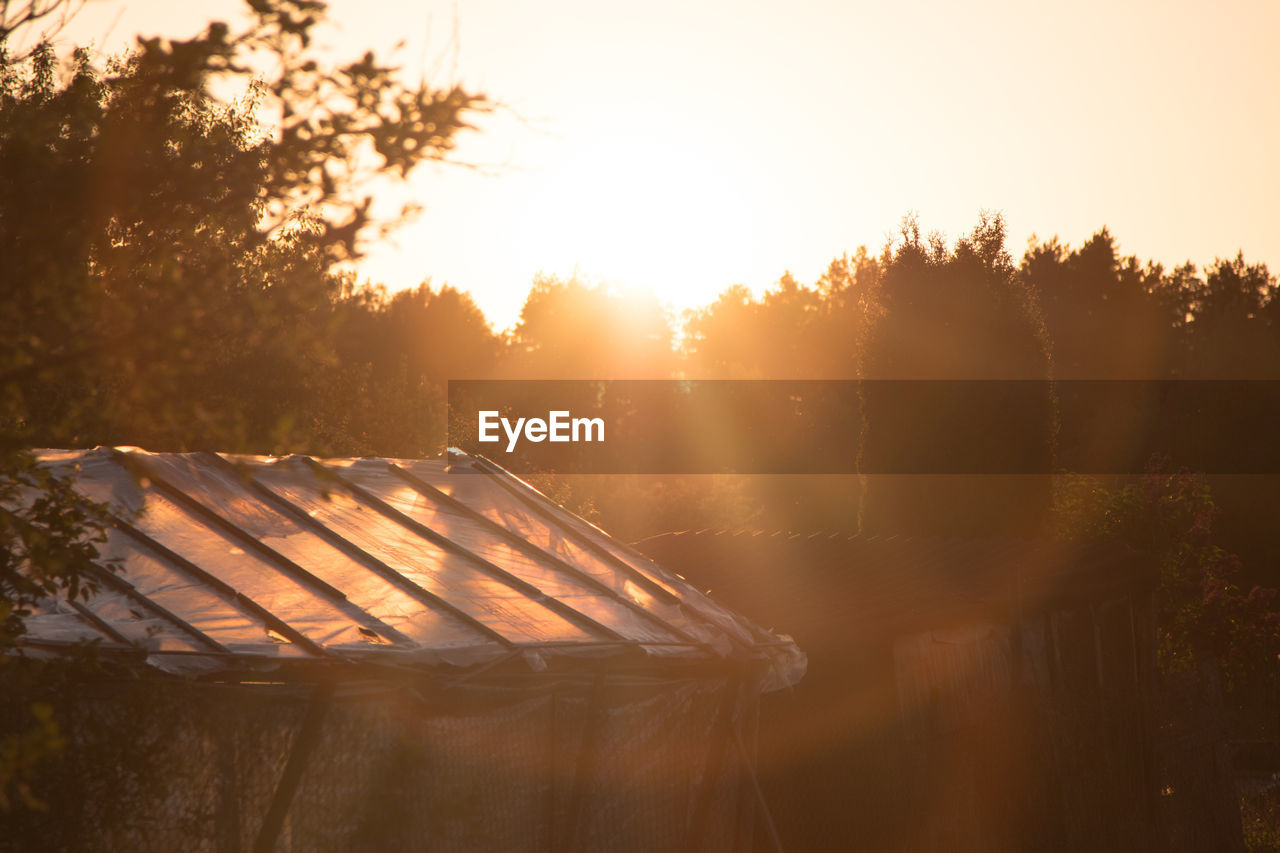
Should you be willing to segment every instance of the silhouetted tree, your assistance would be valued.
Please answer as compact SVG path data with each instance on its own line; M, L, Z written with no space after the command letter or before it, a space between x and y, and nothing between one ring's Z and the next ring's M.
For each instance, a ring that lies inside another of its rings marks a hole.
M686 372L690 377L724 379L851 379L857 377L858 357L878 283L880 264L861 247L852 259L847 255L832 260L823 276L811 287L800 283L788 272L757 300L746 287L740 285L724 290L710 306L687 312L682 343Z
M1186 378L1209 379L1280 379L1280 328L1275 321L1280 315L1280 303L1276 300L1277 282L1264 264L1247 264L1242 253L1231 259L1217 259L1202 278L1194 278L1189 283L1190 320L1186 328L1186 345L1180 372Z
M806 286L787 273L758 299L743 285L724 290L712 305L687 313L682 344L685 375L696 379L829 380L856 378L859 355L880 275L879 261L860 248L854 255L837 257L813 286ZM734 484L752 511L735 524L796 530L855 529L860 489L856 477L783 475L738 478ZM833 449L832 442L813 441L815 435L826 433L831 425L848 419L848 388L798 381L785 387L787 404L768 411L756 403L753 416L715 425L718 444L727 438L742 446L790 447L819 459Z
M0 285L7 297L0 309L0 378L8 394L7 425L61 444L138 442L160 447L245 444L260 429L239 414L247 393L288 400L306 365L289 363L325 346L323 316L340 289L332 265L359 255L360 240L378 224L371 219L368 181L379 174L403 175L416 164L445 155L468 112L484 102L458 88L405 87L370 54L345 66L327 68L310 55L310 33L325 6L310 0L253 0L254 25L240 35L218 22L190 41L140 40L133 55L99 72L81 49L64 83L51 48L41 45L26 62L0 66L0 256ZM226 104L209 92L215 77L221 91L245 80L244 97ZM258 123L274 113L274 126Z
M1052 345L1054 379L1143 379L1168 378L1178 343L1179 316L1159 266L1151 264L1141 268L1136 258L1119 258L1112 236L1104 228L1074 251L1053 240L1046 243L1033 242L1024 255L1018 277L1035 291Z
M917 400L902 380L1044 380L1050 377L1049 342L1033 294L1018 277L1005 247L1005 226L1000 216L984 214L973 231L949 249L939 235L923 240L915 220L906 220L898 247L885 250L876 311L862 356L862 379L899 381L889 385L864 385L861 470L879 474L868 479L860 523L865 532L963 535L1034 534L1046 523L1052 500L1048 476L1016 476L1051 470L1055 419L1053 401L1046 384L1032 407L1013 384L955 389L958 395L946 405L936 393ZM1009 476L958 476L924 471L908 476L889 476L886 472L900 461L928 458L940 447L951 448L946 462L962 466L970 455L977 459L994 450L1015 462ZM979 389L985 394L1009 392L1011 405L974 402Z
M675 363L672 325L665 309L650 290L620 290L604 284L592 286L576 278L565 281L552 277L536 277L512 334L510 355L505 374L525 378L552 379L658 379L671 377Z
M443 451L446 439L447 386L448 380L490 378L497 368L504 346L469 295L447 286L435 291L428 283L388 296L381 289L357 288L337 303L331 335L336 358L314 367L307 380L307 397L298 409L311 419L315 443L324 453L421 457Z
M1061 481L1055 523L1059 534L1072 537L1119 537L1154 558L1161 574L1157 589L1157 620L1159 632L1159 663L1165 671L1189 670L1207 655L1225 666L1229 686L1270 674L1280 648L1280 612L1276 607L1276 590L1255 585L1245 591L1240 559L1221 545L1214 529L1222 514L1207 478L1184 471L1166 471L1167 461L1156 461L1146 474L1128 483L1110 486L1092 477L1071 477Z

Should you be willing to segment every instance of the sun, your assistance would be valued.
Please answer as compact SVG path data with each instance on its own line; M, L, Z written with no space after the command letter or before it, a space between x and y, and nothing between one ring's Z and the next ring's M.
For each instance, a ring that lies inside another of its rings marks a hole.
M554 165L536 174L520 217L515 255L524 270L566 276L574 274L627 287L646 287L677 309L706 304L728 285L756 276L762 239L755 189L749 183L749 171L726 150L719 150L706 139L627 133L597 134L568 141Z

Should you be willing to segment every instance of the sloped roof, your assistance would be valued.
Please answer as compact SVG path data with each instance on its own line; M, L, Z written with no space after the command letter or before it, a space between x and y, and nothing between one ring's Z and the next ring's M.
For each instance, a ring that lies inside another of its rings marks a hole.
M674 571L679 571L717 600L766 626L785 623L805 649L843 645L877 635L945 627L978 618L1008 619L1018 613L1090 603L1152 586L1155 578L1150 558L1119 542L1040 539L877 536L750 531L702 530L662 534L636 543L636 547Z
M373 660L422 665L476 665L522 656L536 670L555 657L643 653L651 659L693 660L754 659L767 668L766 687L795 683L804 672L804 657L787 637L772 635L702 595L684 580L550 501L532 487L487 460L452 452L447 460L329 459L145 452L135 448L101 448L85 451L38 451L42 464L74 479L76 491L111 508L108 542L100 548L102 562L119 561L119 573L101 572L102 590L84 602L43 600L26 620L26 643L34 648L96 639L103 648L141 648L150 664L172 671L197 671L256 662Z

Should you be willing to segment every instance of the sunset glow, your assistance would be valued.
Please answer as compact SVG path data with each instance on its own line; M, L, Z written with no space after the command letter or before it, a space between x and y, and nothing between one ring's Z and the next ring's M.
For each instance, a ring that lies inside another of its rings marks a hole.
M569 145L557 166L536 175L524 199L512 252L517 268L567 276L577 272L625 287L651 287L663 299L680 306L712 301L719 289L750 273L758 263L761 235L750 189L732 163L677 139L621 135L588 136Z
M337 56L352 57L371 47L417 77L481 90L503 105L462 138L455 157L482 169L420 168L408 195L426 208L421 220L369 249L361 273L396 290L429 279L468 291L499 329L512 324L537 272L651 287L678 309L706 303L730 283L765 289L787 270L812 283L832 258L865 244L877 251L907 212L953 239L971 228L980 209L1003 211L1015 256L1032 233L1078 245L1106 225L1126 252L1172 265L1189 260L1203 265L1241 249L1250 259L1280 263L1273 202L1280 190L1280 105L1267 87L1280 76L1280 57L1270 43L1280 26L1280 5L1240 2L1219 5L1085 2L1068 9L986 0L965 4L808 3L783 9L721 2L654 2L628 12L579 0L534 5L488 0L467 3L336 0L323 43ZM190 5L105 0L88 4L63 37L113 51L126 47L136 32L189 36L212 16L233 17L240 3Z

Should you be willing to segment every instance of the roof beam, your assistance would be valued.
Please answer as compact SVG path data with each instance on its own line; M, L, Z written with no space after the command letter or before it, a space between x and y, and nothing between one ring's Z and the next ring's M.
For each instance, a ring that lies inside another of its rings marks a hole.
M302 460L321 476L331 478L340 483L360 500L390 519L438 545L443 549L464 558L481 570L544 607L592 633L601 634L611 639L622 640L629 639L558 599L543 592L534 585L508 572L391 506L373 494L334 471L328 469L312 458L303 456Z
M570 525L562 525L552 512L532 496L523 494L521 490L507 481L508 473L482 457L470 457L483 474L537 514L554 523L582 545L656 595L668 601L684 603L682 599L640 571ZM723 634L734 644L742 648L750 648L694 607L687 609L717 631ZM749 621L745 629L749 634L768 635Z
M112 524L175 567L184 571L228 597L240 607L262 620L264 624L281 634L300 647L320 656L331 655L323 646L309 638L264 607L215 576L165 546L130 523L114 515L109 515ZM218 650L229 651L220 646Z
M367 568L428 606L459 620L486 638L509 648L515 648L516 644L502 634L431 591L424 588L309 515L307 512L229 461L215 453L207 453L210 457L240 478L245 485L265 501Z
M219 653L227 653L231 651L188 622L152 600L127 581L119 577L102 567L96 566L98 575L107 585L111 586L142 607L151 611L172 624L201 644ZM118 527L121 522L113 516L109 519Z
M116 642L135 648L139 645L130 640L81 602L68 598L67 602L79 615L82 619L89 623L97 630Z
M497 535L516 549L535 559L550 563L554 567L593 588L671 634L694 645L711 651L710 646L623 595L604 582L518 535L467 505L422 480L401 466L387 461L389 469L425 497L445 506L482 526L486 530Z
M172 624L180 631L189 635L202 645L221 653L227 653L228 649L185 620L145 596L127 581L98 563L89 563L92 574L105 585L112 587L143 608L151 611ZM105 513L105 519L114 526L126 533L130 533L129 525L113 514ZM21 523L22 518L6 507L0 506L0 511Z
M682 602L681 597L619 558L614 554L570 527L564 526L579 543L633 579L633 580L659 598L670 603ZM558 523L559 519L532 497L524 494L505 479L507 473L482 457L473 457L472 461L485 475L518 500L546 520Z
M171 483L141 460L128 457L119 450L113 449L112 453L127 469L134 468L149 480L159 492L202 521L227 535L262 557L298 581L332 600L339 608L350 611L346 614L358 625L408 647L417 647L416 643L401 632L351 602L343 592L310 572Z

